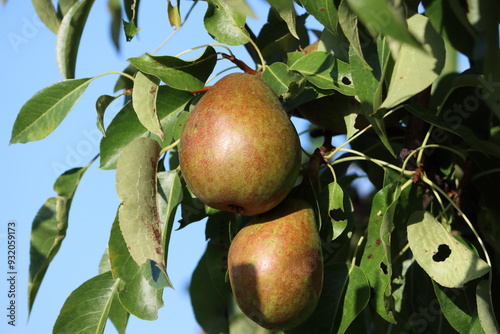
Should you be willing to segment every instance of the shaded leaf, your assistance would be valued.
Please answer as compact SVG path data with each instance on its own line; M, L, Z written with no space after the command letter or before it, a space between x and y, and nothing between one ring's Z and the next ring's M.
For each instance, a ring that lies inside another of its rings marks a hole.
M147 269L150 273L153 267L150 263L140 266L133 260L128 249L122 233L117 215L113 224L108 245L113 277L121 282L118 294L120 302L127 311L141 319L148 320L154 320L158 318L158 311L163 305L162 295L164 289L153 286L151 275L147 275Z
M162 141L165 140L165 135L158 118L156 107L156 103L159 87L159 80L158 78L146 75L138 71L135 77L132 95L132 102L134 110L136 113L141 124L147 129L158 136Z
M340 211L342 213L339 215L343 215L344 211L344 194L342 188L337 182L333 182L328 185L329 200L328 211L329 209L329 214L332 224L333 229L332 240L337 238L346 228L348 223L347 219L338 220L336 219L338 215L337 211Z
M118 213L121 230L131 256L139 267L152 261L166 276L166 268L162 245L160 214L158 210L157 193L157 170L159 155L161 148L156 140L149 138L139 138L129 144L120 155L117 165L116 178L116 185L117 193L121 203Z
M32 0L32 3L40 20L54 33L57 34L59 27L61 23L61 18L56 11L53 4L51 0Z
M407 20L409 30L423 46L423 50L408 44L403 44L399 50L392 74L388 91L387 96L379 108L385 108L389 109L395 106L423 90L433 83L438 77L444 67L445 59L445 51L443 39L434 29L428 19L422 15L416 14Z
M456 288L461 287L466 283L471 280L482 276L490 270L489 266L464 245L457 240L439 223L435 219L430 213L423 211L417 211L412 214L408 220L407 232L409 245L416 260L432 279L443 286Z
M231 1L225 0L207 0L208 7L204 17L204 26L207 31L216 41L230 45L239 45L246 44L251 39L245 28L246 17L240 13L240 11L231 6Z
M123 25L127 42L131 41L140 30L138 27L138 12L140 0L124 0L124 7L125 11L128 21L123 20Z
M179 6L173 6L170 0L168 0L167 11L168 16L170 25L175 27L178 28L181 26L181 18L180 13Z
M148 74L155 76L161 80L170 87L181 90L195 91L203 88L207 79L212 72L217 60L215 50L210 45L200 57L191 61L187 61L171 56L153 56L147 53L140 57L127 59L128 61L142 72Z
M150 136L156 138L139 121L131 103L127 103L111 122L106 130L107 136L103 138L100 144L100 167L103 169L114 169L118 158L123 149L131 142L138 138ZM166 86L161 86L157 98L157 111L159 119L165 134L166 140L160 144L163 148L170 144L173 136L173 129L178 117L193 96L188 92L176 90Z
M347 0L348 5L364 24L373 35L380 33L386 36L389 36L404 43L412 45L417 48L421 47L419 43L409 31L407 25L403 5L400 3L396 4L387 0Z
M38 291L47 270L51 262L59 250L60 246L66 235L69 212L74 194L83 175L89 166L82 168L76 168L66 171L55 181L54 188L58 195L47 200L37 214L32 224L30 247L30 259L28 289L28 308L30 313Z
M86 22L89 13L95 0L83 0L75 3L62 19L58 32L56 44L56 59L58 68L61 74L64 79L73 79L75 75L76 62L77 58L80 41Z
M339 18L338 12L335 6L334 1L326 0L300 0L300 3L304 6L308 13L315 17L322 25L332 33L335 34L337 33L337 26Z
M361 45L358 26L358 18L352 11L349 7L346 0L341 0L338 8L339 16L339 24L346 38L349 42L350 46L364 64L369 68L371 68L364 58ZM349 46L344 47L347 48L346 53L348 53Z
M459 333L469 333L469 329L471 328L472 316L475 311L476 306L474 301L469 300L468 296L464 296L466 293L465 289L451 289L443 288L433 281L432 281L435 293L439 302L440 308L450 325Z
M486 280L481 280L477 286L476 294L477 310L481 326L485 333L494 333L498 334L500 331L495 315L492 303L492 299L491 288L490 283Z
M85 282L71 293L64 304L54 325L53 334L78 333L84 334L89 333L102 333L105 327L112 302L114 297L118 290L119 280L114 280L110 272L106 272L92 278Z
M133 21L129 22L123 20L123 26L126 37L127 42L129 42L140 32L141 28L137 27Z
M110 28L110 35L116 50L120 50L120 39L122 23L122 9L121 4L119 0L108 0L107 5L111 17Z
M303 76L293 71L290 71L287 65L281 62L277 62L266 67L266 70L262 73L262 78L271 88L277 96L282 96L289 91L292 82L297 82L303 79Z
M117 97L108 95L100 95L96 101L96 106L97 118L96 123L97 127L105 137L107 135L106 134L104 126L104 115L105 111L110 104L115 100L119 97Z
M296 28L296 13L294 7L294 0L267 0L270 5L275 8L281 18L287 25L289 32L297 39L301 39L297 33Z
M76 104L90 83L91 78L78 79L61 81L47 87L38 92L23 105L17 117L13 127L10 144L17 143L23 143L43 139L57 127Z

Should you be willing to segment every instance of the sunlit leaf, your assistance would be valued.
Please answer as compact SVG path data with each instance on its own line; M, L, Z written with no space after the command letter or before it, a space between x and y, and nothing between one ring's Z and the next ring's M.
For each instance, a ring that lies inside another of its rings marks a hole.
M30 259L28 289L28 309L31 310L41 283L51 262L60 249L61 244L65 237L68 224L68 218L71 205L75 192L80 181L88 166L81 168L76 168L66 171L55 181L54 188L58 195L47 200L40 209L32 224L30 248Z
M160 270L166 274L165 260L162 248L161 224L157 200L157 166L161 148L156 140L149 138L139 138L128 145L120 155L117 165L116 178L116 187L118 196L121 202L119 210L119 218L120 226L130 254L139 267L152 261Z
M185 61L179 58L168 56L153 56L147 53L140 57L127 59L128 61L142 72L148 74L155 76L174 89L193 91L203 88L217 61L215 50L211 47L207 47L203 54L196 59L189 61Z
M56 59L58 68L61 74L64 79L73 79L75 75L76 62L77 58L80 41L86 22L88 16L94 2L94 0L83 0L74 4L66 14L61 22L58 32L56 46Z
M208 33L218 42L233 45L239 45L246 44L251 39L245 28L246 17L239 10L235 10L231 5L231 1L225 0L207 0L208 6L204 19L204 26Z
M90 83L91 78L82 78L84 79L67 80L58 82L39 91L24 104L19 113L14 124L11 137L10 144L17 143L23 143L43 139L53 131L57 127L76 104Z
M333 229L332 240L336 238L344 231L347 226L347 219L336 220L336 211L344 212L344 194L342 189L337 182L333 182L328 185L329 201L328 209L332 224Z
M156 103L159 87L159 80L158 78L146 75L138 71L135 77L132 95L132 102L134 110L136 113L141 124L147 129L158 136L162 141L165 140L165 136L157 115Z
M118 158L123 149L131 142L137 138L150 136L154 137L139 121L131 103L127 103L111 122L106 130L106 137L103 138L100 145L100 167L104 169L114 169ZM161 143L162 147L169 145L172 139L173 131L177 118L184 109L186 105L193 97L189 92L176 90L166 86L161 86L157 98L157 110L158 116L166 137L165 141Z
M403 44L400 49L393 69L387 96L379 108L385 108L389 109L395 106L423 90L434 82L438 77L444 67L445 59L445 51L443 39L434 29L428 19L422 15L416 14L407 20L409 30L423 46L423 50L408 44Z
M334 1L324 0L300 0L300 3L304 6L308 13L315 17L322 25L332 33L335 34L337 33L337 26L339 18L338 12L336 7Z
M141 29L138 26L138 13L140 0L124 0L124 7L125 11L128 21L123 20L123 26L127 41L131 41L138 33Z
M61 22L61 18L57 13L51 0L32 0L33 7L35 8L37 14L40 19L53 33L57 34Z
M304 77L294 71L290 71L287 65L281 62L277 62L272 64L266 68L262 75L262 79L271 87L277 96L283 96L289 89L292 82L298 82Z
M300 39L297 33L296 28L296 13L294 7L294 1L290 0L267 0L273 8L275 8L282 20L286 23L288 28L290 32L296 39Z
M421 211L416 211L408 219L407 231L409 244L416 261L428 274L431 278L442 286L456 288L461 287L471 280L482 276L490 270L490 268L487 263L477 256L470 250L451 235L429 212Z
M118 290L119 280L114 280L110 272L106 272L92 278L85 282L71 293L64 304L54 325L53 332L55 334L77 333L84 334L89 334L102 333L104 330L113 299Z
M127 311L140 319L149 320L156 320L158 317L158 311L163 305L162 294L163 296L163 288L154 287L151 281L153 277L147 274L146 270L152 271L152 265L148 263L141 267L133 260L128 249L119 225L118 217L116 217L112 227L108 245L113 277L121 282L118 293L119 301Z

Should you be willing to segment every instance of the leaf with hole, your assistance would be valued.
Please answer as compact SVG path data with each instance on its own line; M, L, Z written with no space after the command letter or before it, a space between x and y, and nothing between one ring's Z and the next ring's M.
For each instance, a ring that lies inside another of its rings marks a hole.
M452 236L429 212L423 211L417 211L412 214L408 220L407 232L409 245L417 262L428 274L432 279L444 287L457 288L462 287L465 283L482 276L490 270L488 264L476 255L469 249Z

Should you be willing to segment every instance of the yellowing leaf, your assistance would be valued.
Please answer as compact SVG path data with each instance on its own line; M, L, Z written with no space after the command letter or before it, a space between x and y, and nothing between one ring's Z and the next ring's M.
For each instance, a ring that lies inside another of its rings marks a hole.
M408 241L416 261L427 273L432 279L444 287L459 288L471 280L482 276L490 270L490 268L487 263L477 256L469 249L452 236L429 212L417 211L410 216L407 227Z

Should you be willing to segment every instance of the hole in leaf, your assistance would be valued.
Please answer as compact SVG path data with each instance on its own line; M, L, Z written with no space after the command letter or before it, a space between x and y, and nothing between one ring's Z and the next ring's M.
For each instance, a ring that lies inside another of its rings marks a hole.
M388 273L387 269L387 265L385 265L382 261L380 264L380 267L384 274L387 275Z
M351 83L350 79L346 77L343 77L341 80L343 84L348 85L352 84Z
M444 244L442 244L438 246L438 251L433 255L432 259L436 262L442 262L446 260L450 255L451 254L451 250L448 245Z

